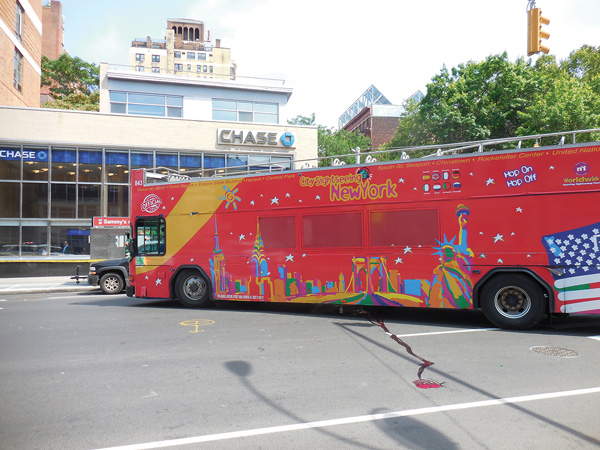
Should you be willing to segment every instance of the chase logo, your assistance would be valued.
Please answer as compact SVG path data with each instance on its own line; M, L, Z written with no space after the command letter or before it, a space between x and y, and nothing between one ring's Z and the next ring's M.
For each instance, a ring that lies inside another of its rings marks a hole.
M290 132L286 132L281 135L280 140L283 145L287 147L289 147L293 145L295 141L295 139L294 135Z

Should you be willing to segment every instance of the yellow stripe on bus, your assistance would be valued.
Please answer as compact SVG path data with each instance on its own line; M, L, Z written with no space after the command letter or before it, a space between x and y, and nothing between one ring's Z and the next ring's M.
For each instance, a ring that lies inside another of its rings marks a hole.
M232 191L243 179L229 179L225 182L219 181L206 182L206 189L196 189L190 184L177 204L166 218L168 239L166 243L167 254L163 256L145 256L146 266L136 266L136 274L142 274L150 271L158 266L165 265L167 261L177 254L181 249L208 221L214 214L223 201L219 198L225 191L222 186L226 185Z

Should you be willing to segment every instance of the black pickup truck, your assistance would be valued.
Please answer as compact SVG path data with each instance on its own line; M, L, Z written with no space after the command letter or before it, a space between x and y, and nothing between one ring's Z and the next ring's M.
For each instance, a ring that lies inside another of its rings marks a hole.
M112 260L105 260L93 263L90 266L88 278L88 284L92 286L99 285L102 291L107 294L117 294L123 291L129 284L129 262L127 258Z

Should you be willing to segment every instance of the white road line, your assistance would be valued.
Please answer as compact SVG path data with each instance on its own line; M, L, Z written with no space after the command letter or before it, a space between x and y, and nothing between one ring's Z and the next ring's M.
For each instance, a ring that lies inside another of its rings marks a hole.
M438 335L445 334L466 333L470 332L491 331L500 331L500 328L478 328L476 329L468 329L452 330L436 332L417 333L411 334L395 335L398 337L414 337L419 336Z
M302 430L343 425L395 418L412 416L442 412L517 403L581 395L600 393L600 387L532 395L463 403L433 407L429 407L400 411L327 420L255 429L175 439L105 448L96 450L143 450L177 446L247 437Z

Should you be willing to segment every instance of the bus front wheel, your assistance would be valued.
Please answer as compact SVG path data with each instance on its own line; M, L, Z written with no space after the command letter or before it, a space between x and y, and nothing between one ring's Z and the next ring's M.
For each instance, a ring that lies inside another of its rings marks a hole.
M199 272L192 270L185 270L177 277L176 284L176 289L178 301L184 306L189 307L201 308L210 306L211 302L209 296L209 286L206 280Z
M523 330L529 329L536 325L542 318L545 312L544 294L539 284L523 274L503 274L492 279L484 286L481 301L481 307L485 315L492 323L501 328Z

